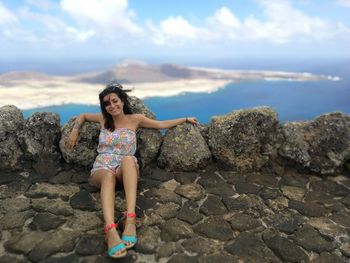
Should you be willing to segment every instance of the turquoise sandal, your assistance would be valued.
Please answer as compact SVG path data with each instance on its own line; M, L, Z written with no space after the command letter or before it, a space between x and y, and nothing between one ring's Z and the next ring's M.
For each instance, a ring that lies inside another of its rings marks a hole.
M123 234L121 239L123 240L125 245L126 249L130 249L130 248L134 247L138 240L136 236L131 236L125 235ZM134 213L126 213L126 219L124 225L124 231L127 224L132 224L136 225L136 214ZM133 218L133 222L128 222L127 219L129 218ZM127 244L128 243L130 244Z
M126 256L127 254L127 252L125 244L122 242L108 249L107 252L108 256L112 258L122 258ZM113 223L114 224L109 224L104 227L104 231L107 235L107 233L110 229L115 228L117 229L118 225ZM124 250L124 253L121 253L117 255L115 253L119 252L117 251L121 251ZM108 246L107 242L108 240L107 236L106 235L105 241L107 246Z

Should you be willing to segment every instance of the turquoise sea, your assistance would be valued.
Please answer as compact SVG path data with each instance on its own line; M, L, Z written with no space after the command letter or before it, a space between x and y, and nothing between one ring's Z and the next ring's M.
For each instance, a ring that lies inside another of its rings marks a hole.
M325 61L322 63L317 62L299 63L271 63L267 65L266 62L255 63L250 65L242 63L237 65L223 64L219 64L204 65L210 67L219 67L227 69L255 69L278 70L301 72L308 72L318 74L337 76L341 78L339 81L314 81L310 82L288 81L264 81L231 83L218 91L210 94L204 93L188 93L177 96L164 98L158 97L145 99L144 103L156 114L157 118L161 120L186 116L196 116L201 123L209 123L212 116L225 114L235 110L260 106L270 106L277 111L281 122L290 121L308 120L327 112L336 111L350 112L350 65L349 61ZM99 106L75 105L64 105L33 109L24 111L24 116L27 117L34 112L41 111L51 111L59 113L61 117L61 124L65 123L72 117L84 112L99 112Z

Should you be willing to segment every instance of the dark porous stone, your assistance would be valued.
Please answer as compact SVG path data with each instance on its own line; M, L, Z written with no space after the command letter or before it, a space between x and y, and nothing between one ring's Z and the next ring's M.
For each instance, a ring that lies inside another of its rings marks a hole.
M73 217L70 217L65 224L64 227L67 228L77 231L83 232L96 229L98 227L99 229L102 225L102 221L101 218L96 212L92 212L77 210L75 210L74 213Z
M344 260L337 255L335 254L331 254L327 252L322 252L319 256L311 261L309 262L312 263L341 263L345 262Z
M177 215L177 218L184 221L189 223L192 225L201 220L203 217L198 211L198 207L196 203L192 201L187 201L179 211Z
M168 219L176 217L177 213L177 212L180 208L181 207L177 204L173 203L166 203L168 204L163 204L159 206L159 207L154 210L154 212L162 217L163 219L168 220Z
M193 183L191 184L181 185L176 188L175 192L185 198L195 201L197 201L203 198L205 193L204 189L198 184Z
M36 184L31 186L29 190L27 191L25 195L32 198L39 198L43 197L54 198L61 198L61 199L66 201L73 195L78 192L79 192L79 187L76 185L70 184L72 185L62 185L56 184L42 183L38 183Z
M201 263L210 263L227 262L235 262L234 260L234 256L224 251L220 251L220 252L202 257L198 262Z
M30 260L37 262L37 261L41 261L55 253L62 252L69 252L73 250L76 242L76 240L79 235L79 233L72 231L58 230L58 231L50 233L50 235L35 246L28 256Z
M90 194L85 190L81 190L81 191L73 195L70 200L70 205L71 205L73 209L78 209L92 211L96 210L96 203Z
M70 205L66 202L63 201L59 199L33 199L32 202L32 206L35 211L40 212L48 212L53 214L58 215L68 216L73 215L74 211Z
M180 253L182 254L177 254L172 257L168 262L169 263L196 263L198 258L198 256L190 256L184 253Z
M189 123L183 123L168 130L164 137L157 163L158 163L159 167L166 168L173 171L185 171L190 172L197 171L206 167L211 160L211 153L197 126Z
M344 243L343 241L340 247L340 250L343 255L348 258L350 258L350 240L346 240Z
M276 214L272 220L272 225L278 230L282 232L284 232L288 234L292 234L303 222L304 221L301 215L296 214L298 213L293 214L285 213L278 213L280 214Z
M156 256L156 259L159 260L161 258L170 257L176 250L175 243L173 242L168 242L170 243L166 243L158 248Z
M0 184L6 184L14 181L14 182L18 181L23 178L22 177L20 174L13 171L6 171L0 170Z
M235 193L231 185L226 183L220 176L213 172L209 171L200 175L200 180L199 178L198 183L202 185L208 194L209 193L224 196L230 196L235 194Z
M192 183L199 177L199 173L191 172L178 172L174 174L174 179L182 184L188 184Z
M84 188L87 192L91 193L95 193L100 191L100 189L99 188L94 186L89 183L83 183L80 185L83 190Z
M238 214L235 214L231 217L230 222L232 229L235 230L242 232L247 230L256 228L262 225L262 223L257 219L252 217L252 216L241 213L236 213Z
M29 211L17 212L13 212L11 211L5 214L0 220L0 224L4 230L17 228L21 228L23 227L26 220L33 216L34 213L30 210Z
M229 211L234 210L244 210L249 208L249 203L246 199L242 198L228 197L223 197L223 201Z
M143 178L141 177L138 182L138 186L137 184L138 190L140 190L149 189L155 187L155 188L159 187L160 183L159 181L153 179Z
M331 196L347 196L350 192L350 190L346 187L343 185L342 185L330 180L322 180L318 181L313 181L310 183L310 187L311 191L320 192L324 194L327 194Z
M302 175L292 170L287 170L285 174L283 176L280 182L283 185L293 186L295 187L306 188L306 186L308 182L308 176Z
M263 188L260 192L260 196L265 200L270 199L274 199L281 195L281 192L277 189Z
M72 171L64 171L60 172L56 175L55 176L50 178L49 181L51 183L56 184L60 184L67 183L71 182L72 175L73 175Z
M159 228L155 226L156 227L149 227L141 228L138 232L138 239L139 239L135 246L135 249L139 252L146 254L154 254L159 246L160 232L161 232Z
M332 199L331 201L323 203L325 204L323 205L333 213L341 212L342 211L346 209L346 206L341 203L341 202L336 199Z
M90 234L84 234L80 239L76 247L75 253L79 255L87 256L88 255L96 255L100 254L106 250L106 248L104 242L104 238L102 235Z
M207 255L215 252L219 249L220 245L219 242L212 239L209 239L198 236L197 236L190 238L182 242L182 245L186 251L193 253L197 253L201 255Z
M18 253L27 254L34 248L43 240L44 240L49 237L49 234L45 233L46 232L34 231L29 231L31 232L23 233L19 233L16 235L12 236L9 240L5 242L4 246L6 250L11 252Z
M67 149L66 142L71 132L75 122L75 118L72 118L65 124L61 128L61 138L59 144L60 149L63 157L66 162L70 164L77 164L83 166L89 166L93 163L95 158L97 154L96 150L98 143L98 138L100 131L98 123L89 122L85 122L82 126L79 131L78 143L76 145L73 149Z
M198 225L194 227L194 231L199 234L203 236L211 238L225 241L233 238L233 233L229 223L224 220L221 218L214 217L210 217L205 219L200 223Z
M152 193L160 202L165 203L172 202L177 204L182 205L182 201L181 197L172 191L165 189L154 189L153 188Z
M15 212L19 212L28 210L30 207L30 199L26 198L13 198L9 199L6 199L1 201L0 206L0 211L7 212L11 212L9 211Z
M174 177L173 174L163 169L158 168L154 168L148 175L147 173L147 178L163 182L171 180Z
M74 183L87 183L89 179L90 175L90 170L80 170L76 171L74 170L72 171L73 177L72 175L71 181Z
M39 213L34 216L33 220L30 225L31 228L35 230L39 229L43 231L45 231L56 228L60 225L64 223L67 220L63 218L47 212L43 212L45 213Z
M73 263L77 262L81 263L81 261L79 261L79 256L78 256L74 254L68 254L70 255L60 256L56 256L50 257L43 261L43 263Z
M339 224L345 227L350 228L350 226L349 213L346 211L341 211L339 212L334 214L329 218L332 220L338 224Z
M278 188L278 183L279 185L278 179L274 176L269 174L263 173L251 173L246 177L246 181L248 182L257 184L263 186L273 188Z
M260 191L262 187L257 185L245 182L236 182L234 185L237 192L241 194L258 194Z
M347 206L347 208L350 208L350 195L348 195L348 196L343 198L340 200L343 204Z
M270 249L284 262L307 262L308 260L308 256L303 250L288 239L284 237L282 237L277 234L268 234L264 233L263 236L265 242Z
M226 171L220 170L219 173L226 181L227 182L231 184L235 184L237 182L245 182L247 177L248 173L240 173L232 171Z
M210 195L205 201L200 208L200 212L208 216L209 215L218 215L225 214L227 211L226 207L224 205L219 197Z
M296 210L300 213L305 216L312 217L319 217L324 215L328 212L327 211L322 205L316 203L308 202L302 202L294 200L290 200L288 203L288 207Z
M232 112L223 116L216 116L212 118L209 130L209 144L211 151L219 166L226 170L242 172L258 171L269 162L269 157L275 150L275 145L278 123L277 114L272 108L266 107L259 107L261 108L247 109Z
M23 258L19 258L14 256L8 255L2 255L4 256L0 256L0 263L28 263L31 262Z
M235 257L235 262L277 262L281 262L265 244L259 236L253 233L243 232L238 237L233 240L228 242L225 246L225 250L231 254Z
M330 241L328 241L319 234L319 232L309 225L305 225L297 231L296 232L294 237L293 238L297 244L301 245L301 246L307 250L312 251L319 253L326 251L332 251L335 247L334 243Z
M137 201L136 206L143 210L146 210L152 208L156 205L157 201L153 198L148 198L141 196L140 195L137 199Z
M27 179L22 179L22 180L14 182L12 182L6 185L7 189L7 197L13 197L26 193L29 188L31 185L31 181L30 181Z
M191 225L180 220L176 219L170 219L163 224L161 231L161 236L162 240L167 241L176 241L183 238L188 238L192 236L193 235L193 231Z

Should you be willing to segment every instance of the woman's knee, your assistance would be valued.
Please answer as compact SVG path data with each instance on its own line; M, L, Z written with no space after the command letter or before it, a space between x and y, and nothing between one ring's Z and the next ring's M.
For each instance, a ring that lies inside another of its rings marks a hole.
M128 166L132 165L130 166L136 166L134 157L132 156L124 156L121 161L122 166L124 165Z
M100 178L100 184L102 185L106 183L110 185L114 184L116 180L116 178L115 174L114 174L110 172L105 172Z

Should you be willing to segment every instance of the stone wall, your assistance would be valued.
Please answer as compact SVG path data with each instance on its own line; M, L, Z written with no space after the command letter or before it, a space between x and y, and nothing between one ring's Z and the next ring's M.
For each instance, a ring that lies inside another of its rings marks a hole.
M325 114L311 121L279 123L277 114L273 109L266 107L235 111L226 115L213 117L210 124L206 126L196 126L186 123L170 129L163 135L158 130L150 129L141 129L137 132L138 144L137 155L141 169L153 164L170 171L199 171L214 161L220 169L240 172L253 172L278 166L292 166L304 171L325 175L335 174L343 171L349 167L350 154L350 116L340 112ZM90 169L96 155L98 140L99 128L97 124L85 123L81 130L77 146L72 151L66 148L65 143L74 122L74 118L60 128L58 115L51 113L36 113L26 120L19 109L13 105L0 107L0 141L3 145L0 149L0 170L34 170L37 177L47 179L52 177L67 167ZM155 118L154 114L147 109L140 100L133 98L132 106L134 111L142 113L151 118Z

